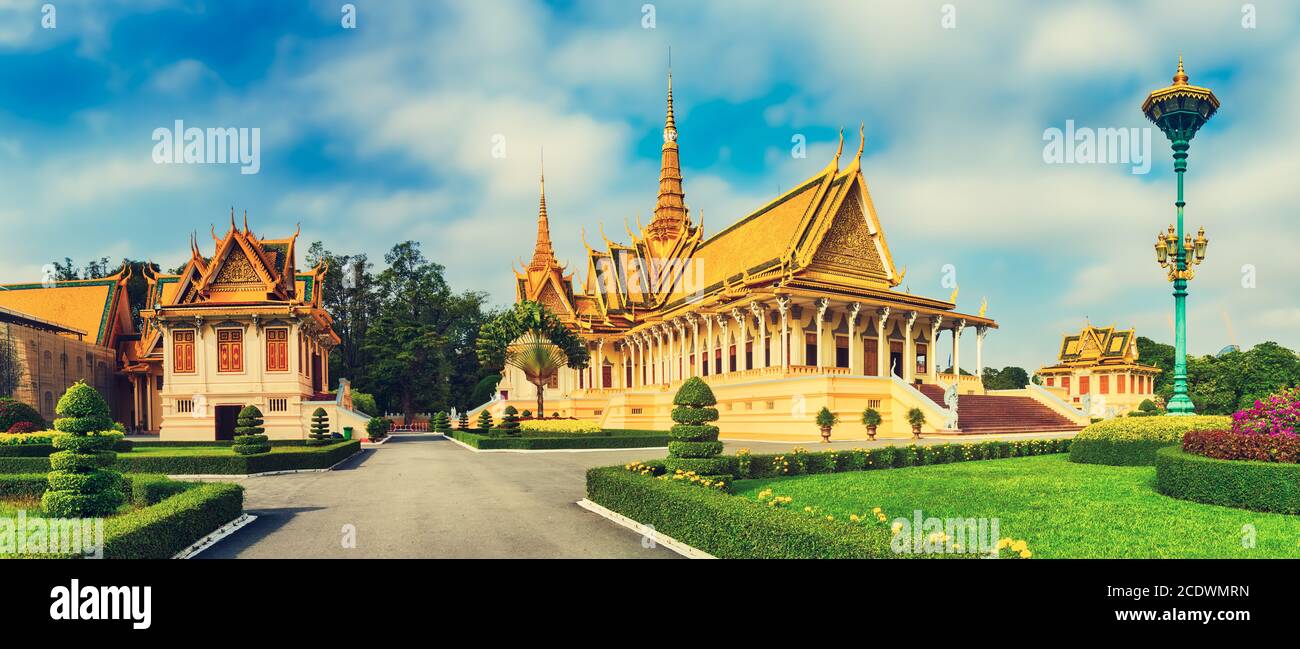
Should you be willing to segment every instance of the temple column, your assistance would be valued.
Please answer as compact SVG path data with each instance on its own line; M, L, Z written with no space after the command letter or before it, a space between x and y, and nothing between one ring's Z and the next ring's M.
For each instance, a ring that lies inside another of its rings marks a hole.
M632 341L632 352L631 356L632 372L632 387L641 387L642 383L641 372L642 357L641 354L641 341L639 336L633 336Z
M816 337L816 357L814 365L819 368L823 367L825 355L824 350L824 340L823 326L825 315L829 305L829 300L825 298L821 298L816 301L816 313L815 317Z
M889 342L887 339L887 323L890 313L890 307L886 306L878 309L877 338L877 376L884 377L889 376Z
M737 325L736 362L736 370L743 371L749 368L745 357L748 338L748 329L744 313L738 308L732 308L732 316Z
M709 364L708 375L716 374L716 367L712 366L715 346L715 340L713 334L713 327L714 319L711 314L706 313L701 315L706 325L706 337L704 349L704 362Z
M858 350L860 338L857 332L856 320L861 309L861 303L853 301L847 313L848 343L849 369L852 375L861 375L865 372L862 352Z
M684 380L688 377L689 373L687 349L687 338L685 334L685 325L679 317L672 322L677 331L677 336L678 344L675 350L675 357L674 368L677 380Z
M957 321L953 329L953 335L952 368L954 376L958 377L957 379L959 382L960 372L959 356L960 346L959 342L962 330L964 329L966 323L963 319Z
M985 337L989 330L989 327L985 325L976 326L976 370L975 375L982 378L982 371L983 367L982 360L982 345Z
M782 296L777 298L777 302L781 324L779 346L779 353L781 364L783 369L788 371L790 363L789 355L788 351L789 347L789 337L788 316L790 300L787 296Z
M726 316L721 313L714 315L719 328L719 347L718 351L721 361L722 373L728 373L731 371L728 353L729 340L728 337Z
M767 357L768 339L766 324L767 311L762 304L755 302L750 305L751 314L756 318L755 337L756 344L754 351L754 356L752 365L756 368L762 368L767 367L768 363Z
M600 337L597 341L597 359L596 368L595 385L599 388L604 388L609 386L604 385L603 368L604 367L603 363L604 359L603 353L604 339Z
M943 318L942 316L933 316L930 321L930 333L929 342L927 348L927 366L928 382L933 385L937 385L937 345L938 337Z
M692 329L692 345L693 361L691 369L692 376L703 376L701 348L699 334L699 322L697 317L693 313L689 313L685 316Z
M902 375L905 382L911 384L914 378L916 366L915 352L916 348L915 342L913 338L913 327L918 317L917 311L909 311L905 316L903 362Z

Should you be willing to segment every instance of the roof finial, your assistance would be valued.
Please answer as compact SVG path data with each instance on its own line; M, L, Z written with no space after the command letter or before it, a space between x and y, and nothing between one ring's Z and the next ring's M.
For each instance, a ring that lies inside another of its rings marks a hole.
M230 226L232 231L237 229L235 221L235 209L232 205L231 210L231 215Z
M248 218L247 209L245 209L243 214L244 218L244 234L250 234L251 232L248 222Z
M667 105L664 138L665 142L675 141L677 136L673 104L672 78L671 63L671 50L669 56L669 64L667 76Z
M857 160L861 158L864 149L865 143L865 122L860 122L860 144L856 154Z
M1178 65L1177 70L1173 78L1174 85L1188 85L1189 77L1185 72L1181 52L1178 58Z
M839 131L839 141L837 151L835 155L835 160L837 163L842 154L844 142L844 132L842 127Z

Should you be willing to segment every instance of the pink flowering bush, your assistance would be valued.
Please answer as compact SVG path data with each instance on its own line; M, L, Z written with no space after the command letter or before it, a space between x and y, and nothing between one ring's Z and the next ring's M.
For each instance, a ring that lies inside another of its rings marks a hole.
M1300 388L1291 388L1282 390L1262 400L1257 400L1252 407L1235 412L1232 417L1232 432L1238 434L1273 435L1288 435L1293 436L1300 432Z

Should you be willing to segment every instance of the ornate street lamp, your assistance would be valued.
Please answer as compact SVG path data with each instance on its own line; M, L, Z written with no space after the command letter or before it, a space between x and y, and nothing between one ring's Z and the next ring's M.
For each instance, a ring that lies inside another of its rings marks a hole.
M1173 283L1175 303L1175 344L1174 393L1166 407L1169 415L1189 415L1194 413L1194 405L1188 395L1186 363L1186 325L1185 304L1188 283L1194 276L1193 268L1204 260L1208 240L1202 227L1195 239L1184 231L1184 175L1190 142L1197 132L1218 110L1220 102L1210 89L1189 85L1180 55L1177 71L1173 78L1173 85L1152 92L1143 103L1142 111L1171 140L1177 183L1177 225L1170 225L1167 232L1158 234L1155 246L1157 262L1168 271L1168 279Z

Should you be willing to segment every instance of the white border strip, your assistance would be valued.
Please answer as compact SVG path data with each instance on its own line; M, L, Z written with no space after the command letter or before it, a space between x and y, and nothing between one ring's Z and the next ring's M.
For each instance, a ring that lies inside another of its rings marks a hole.
M242 513L240 516L203 537L193 544L172 557L174 559L189 559L194 557L211 547L221 540L256 520L258 516Z
M717 557L674 539L638 522L584 498L576 503L580 507L599 515L615 523L652 540L656 545L660 545L671 550L684 557L692 559L716 559Z
M363 449L359 448L357 452L344 458L327 468L311 469L298 469L264 472L249 474L188 474L168 475L168 479L181 480L209 480L236 479L305 473L320 473L332 471L337 467L360 454Z
M608 448L564 449L477 449L451 436L444 437L466 449L476 453L574 453L597 452L626 451L666 450L667 446L651 447L630 447Z

